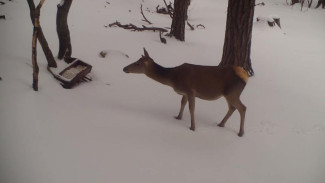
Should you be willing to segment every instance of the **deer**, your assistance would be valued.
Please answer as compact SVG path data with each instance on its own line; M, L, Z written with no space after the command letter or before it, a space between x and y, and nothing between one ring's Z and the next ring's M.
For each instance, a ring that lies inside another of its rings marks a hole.
M240 129L238 135L241 138L244 134L244 125L246 110L246 106L240 101L240 96L245 87L249 77L247 72L242 67L234 66L205 66L186 63L175 67L166 68L156 63L149 55L144 47L144 54L135 62L123 68L124 73L144 74L148 77L162 84L172 87L177 94L182 95L181 106L178 115L174 117L180 121L182 118L184 109L187 103L189 103L189 109L191 120L190 130L195 131L195 118L194 114L195 106L195 98L206 100L218 100L221 96L225 98L228 105L228 111L222 120L218 125L220 127L224 127L227 121L236 109L239 111L240 117Z

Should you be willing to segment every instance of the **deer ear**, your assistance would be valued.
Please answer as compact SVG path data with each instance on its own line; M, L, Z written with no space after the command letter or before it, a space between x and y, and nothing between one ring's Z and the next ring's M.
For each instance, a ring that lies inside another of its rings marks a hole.
M150 57L148 53L144 47L144 54L146 57Z

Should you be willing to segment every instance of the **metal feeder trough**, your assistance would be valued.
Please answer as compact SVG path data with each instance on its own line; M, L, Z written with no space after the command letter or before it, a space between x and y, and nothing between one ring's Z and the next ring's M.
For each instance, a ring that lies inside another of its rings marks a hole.
M91 72L92 66L78 59L74 59L72 62L57 75L56 73L54 76L54 77L60 81L62 86L67 89L69 89L71 88L78 83L83 80L85 81L89 81L92 79L87 78L86 75Z

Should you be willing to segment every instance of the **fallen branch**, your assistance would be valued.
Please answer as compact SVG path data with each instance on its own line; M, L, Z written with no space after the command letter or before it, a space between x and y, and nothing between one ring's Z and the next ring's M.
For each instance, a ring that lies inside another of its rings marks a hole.
M141 21L144 21L150 24L152 24L145 16L143 12L142 5L142 3L140 9L141 9L141 13L144 19Z
M120 27L124 29L127 29L133 31L153 31L168 32L168 30L163 28L157 27L147 27L143 25L141 26L143 27L138 27L132 24L124 24L124 25L117 21L108 25L110 26L108 27L113 27L115 26Z
M191 30L195 30L195 29L187 20L187 25L189 26Z
M199 24L196 26L197 28L201 27L205 29L205 26L201 24Z
M255 4L255 6L265 6L265 4L266 3L263 2Z

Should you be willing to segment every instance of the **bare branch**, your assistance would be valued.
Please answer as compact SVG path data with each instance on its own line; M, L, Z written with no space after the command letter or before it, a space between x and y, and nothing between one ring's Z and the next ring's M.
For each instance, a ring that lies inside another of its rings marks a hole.
M142 3L140 9L141 9L141 13L144 19L141 21L144 21L150 24L152 24L145 16L143 12L142 5Z
M164 0L163 0L165 4L167 11L171 18L173 18L173 13L172 13L170 8L171 6L172 5L167 5L166 1Z
M187 20L187 25L189 26L191 30L195 30L195 29Z
M147 27L143 25L141 26L143 27L138 27L130 23L131 24L124 24L124 25L117 21L115 22L110 24L107 26L111 27L115 26L120 27L124 29L127 29L133 31L153 31L168 32L168 30L163 28L157 27Z
M197 28L201 27L205 29L205 26L201 24L199 24L196 26Z

